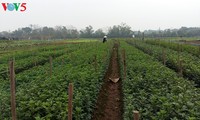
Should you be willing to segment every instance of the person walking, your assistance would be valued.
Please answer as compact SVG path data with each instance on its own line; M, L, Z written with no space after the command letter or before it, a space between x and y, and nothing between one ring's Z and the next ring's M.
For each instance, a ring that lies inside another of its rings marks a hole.
M104 44L107 40L107 38L106 34L103 38L103 42Z

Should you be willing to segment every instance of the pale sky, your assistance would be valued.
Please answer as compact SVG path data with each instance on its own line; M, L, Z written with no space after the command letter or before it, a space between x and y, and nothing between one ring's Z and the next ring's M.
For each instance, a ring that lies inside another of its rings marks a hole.
M59 25L66 26L72 25L78 29L82 29L91 24L95 30L99 28L106 28L114 25L118 25L122 23L122 22L127 24L132 27L132 30L158 29L175 28L180 28L181 26L192 27L200 27L200 0L0 0L0 3L6 3L27 2L27 9L25 13L13 11L15 12L3 11L2 5L0 4L0 31L9 30L14 30L20 27L28 26L31 24L37 24L41 26L46 26L53 27Z

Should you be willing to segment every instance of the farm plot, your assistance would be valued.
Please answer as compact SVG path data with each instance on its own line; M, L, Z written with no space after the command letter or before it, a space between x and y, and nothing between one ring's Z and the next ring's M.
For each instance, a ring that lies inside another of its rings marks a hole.
M187 69L194 71L186 74L193 76L198 81L199 77L194 75L200 71L193 68L199 58L187 52L178 52L174 50L165 48L166 66L159 62L163 60L163 47L136 41L130 41L126 42L121 40L113 42L108 42L104 44L99 42L90 42L78 44L70 44L55 46L44 46L39 49L35 49L31 52L21 52L13 54L15 58L16 71L21 66L26 69L16 72L16 96L17 118L20 120L44 120L48 119L55 120L68 119L68 87L69 83L73 83L74 88L73 99L73 119L78 120L86 120L95 119L102 120L106 119L125 120L133 120L133 110L139 111L140 115L140 119L157 120L179 119L184 120L195 120L200 118L200 92L193 82L182 77L168 66L173 65L175 70L179 72L180 67L177 63L177 59L187 61L194 60L189 63L183 62L183 75L185 76ZM11 119L10 96L10 87L9 76L0 77L0 106L0 119L7 120ZM45 58L45 62L42 64L31 62L31 67L26 64L27 60L37 58L38 61L41 57ZM11 56L4 56L0 58L6 67L7 61ZM115 83L110 81L119 80ZM19 65L20 62L25 65ZM195 69L196 73L194 74Z
M145 42L149 44L161 46L167 48L169 48L173 50L183 52L187 52L195 56L200 57L200 47L198 46L194 46L181 43L175 42L169 42L158 40L146 40Z
M76 119L91 119L92 111L95 105L98 93L101 86L102 80L108 63L110 44L104 44L96 42L94 43L87 43L76 45L71 51L73 52L67 53L67 52L62 55L58 57L53 58L52 74L50 71L50 63L46 63L41 66L39 65L19 73L16 76L16 91L17 113L18 119L22 120L47 119L67 119L67 107L68 96L67 91L69 82L70 83L71 81L74 85L73 118ZM10 110L10 105L9 98L10 94L9 81L8 79L5 80L1 79L0 96L0 104L0 113L3 119L10 119L11 115Z
M181 77L182 75L186 78L190 80L193 80L196 84L196 86L199 86L200 84L200 63L199 58L187 52L181 52L159 46L153 45L148 44L142 41L128 41L128 43L136 47L146 53L152 56L156 59L162 62L165 62L163 63L167 65L166 66L176 71Z
M193 83L180 77L178 77L176 73L172 70L166 67L152 57L148 55L128 44L124 42L121 42L121 49L125 49L126 53L127 71L127 76L125 80L123 80L124 112L123 116L125 120L129 120L133 119L133 110L138 110L140 113L140 118L146 120L165 120L169 119L180 120L197 120L200 116L200 96L199 89L194 87Z
M30 51L19 51L15 53L15 52L11 54L5 55L0 58L0 76L4 79L6 79L8 71L8 61L14 59L15 61L15 72L18 73L31 68L37 65L42 65L49 61L49 57L52 56L53 58L61 56L64 54L69 53L75 50L76 49L76 45L72 45L69 44L65 45L57 46L43 47L39 49L35 49Z

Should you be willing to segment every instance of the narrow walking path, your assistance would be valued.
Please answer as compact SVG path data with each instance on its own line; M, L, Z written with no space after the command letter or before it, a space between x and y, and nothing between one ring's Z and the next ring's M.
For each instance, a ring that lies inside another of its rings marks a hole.
M110 61L109 67L104 78L104 82L100 91L97 102L96 107L96 108L94 111L92 119L95 120L122 120L123 107L122 94L122 84L121 79L116 83L113 82L109 79L113 79L120 78L120 70L118 56L118 43L115 43L113 47L113 49Z

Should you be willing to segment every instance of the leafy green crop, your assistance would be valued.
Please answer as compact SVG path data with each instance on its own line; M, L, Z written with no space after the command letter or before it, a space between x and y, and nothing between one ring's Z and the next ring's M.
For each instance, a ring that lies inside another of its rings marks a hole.
M35 66L36 65L42 65L49 61L49 56L56 57L62 56L64 54L69 53L75 50L77 48L74 46L79 46L77 45L72 45L68 44L70 45L64 45L52 47L52 46L31 51L19 51L16 53L11 54L6 56L1 57L0 60L0 74L4 79L9 76L7 76L8 66L8 61L12 59L16 60L15 61L15 72L18 73L24 70L26 70Z
M200 118L200 94L198 88L195 88L193 83L180 77L178 77L176 73L163 65L150 56L129 45L124 42L121 42L121 49L126 49L127 74L127 78L123 82L124 104L124 116L123 114L125 120L132 120L133 110L139 110L141 119L148 120L171 120L169 119L178 120L196 120Z
M188 53L189 52L180 52L173 50L172 50L168 48L164 48L159 46L147 44L141 41L128 41L128 43L133 45L144 52L152 56L156 59L160 61L162 61L163 51L164 49L166 58L166 63L167 67L168 67L178 72L180 67L179 66L179 60L182 60L182 64L183 76L188 79L191 80L193 80L197 85L198 87L200 84L200 63L199 58L193 55Z
M18 119L22 120L49 119L56 120L67 119L68 87L68 83L72 82L74 86L73 107L73 119L91 119L92 112L95 105L98 93L101 86L103 77L108 63L110 43L104 44L97 42L92 43L87 43L76 45L72 48L67 48L70 52L66 52L62 55L53 59L53 72L50 78L49 72L50 64L46 63L41 66L36 66L27 70L23 71L16 75L16 81L17 89L16 87L17 111ZM3 106L8 108L4 110L4 118L10 119L9 94L9 84L8 80L1 80L6 82L2 83L4 87L0 87L1 94L0 93L0 98L5 98L0 100L0 103L3 103L1 109ZM95 67L95 61L94 56L96 56L96 70Z
M187 52L198 57L200 57L200 49L199 47L190 45L177 43L173 42L169 42L158 40L160 41L156 40L149 40L145 41L146 43L154 45L158 45L163 47L172 49L176 51Z

